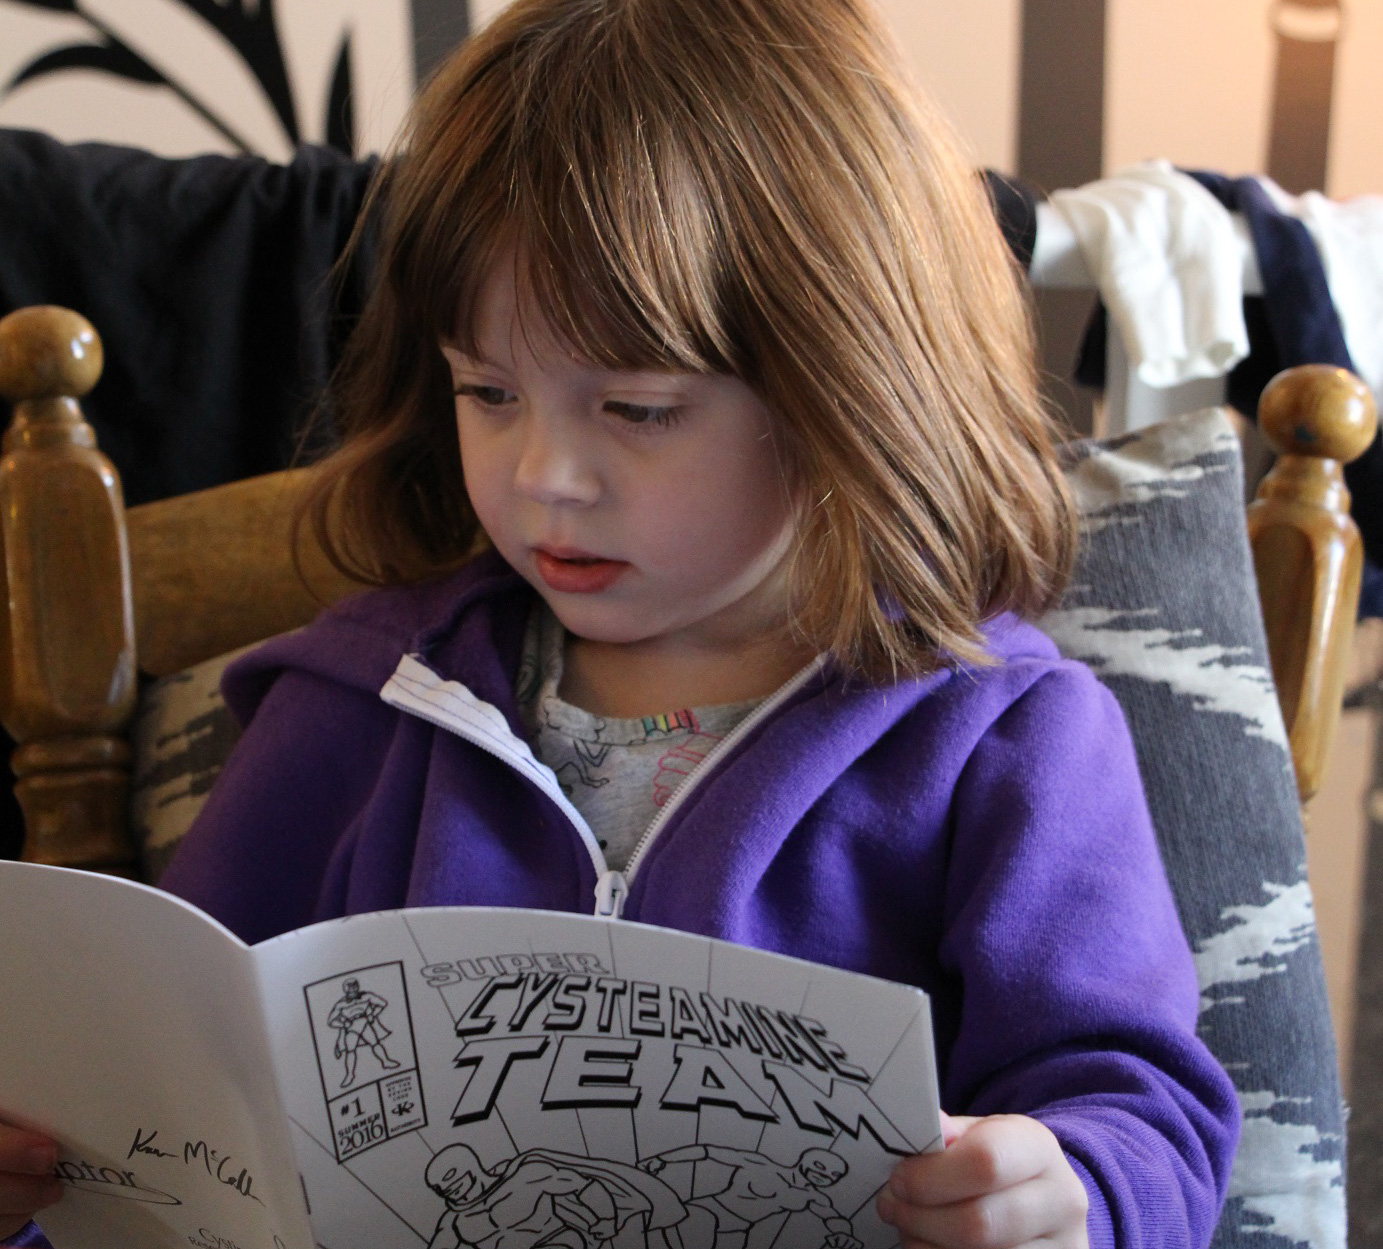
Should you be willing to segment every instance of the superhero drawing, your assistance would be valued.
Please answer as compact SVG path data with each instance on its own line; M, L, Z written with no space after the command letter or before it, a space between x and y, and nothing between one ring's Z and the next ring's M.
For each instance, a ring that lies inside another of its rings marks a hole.
M455 1143L434 1154L425 1171L426 1182L446 1203L428 1249L633 1249L660 1244L682 1249L680 1240L649 1238L671 1230L686 1217L686 1206L665 1183L635 1166L602 1159L590 1159L543 1149L528 1150L487 1170L469 1146Z
M848 1165L838 1154L819 1148L805 1149L794 1166L783 1165L758 1152L711 1145L691 1145L645 1159L638 1165L648 1174L657 1175L671 1164L711 1162L729 1169L728 1178L714 1191L693 1196L686 1202L687 1216L677 1229L681 1249L767 1249L776 1244L815 1249L863 1249L849 1220L841 1215L824 1191L846 1176ZM781 1236L790 1221L793 1225L789 1236Z
M387 1070L398 1069L401 1064L390 1056L384 1044L391 1031L378 1019L389 1003L377 993L362 990L357 979L348 977L342 984L343 995L331 1008L327 1022L337 1033L333 1055L344 1063L344 1076L339 1087L349 1088L356 1078L357 1052L362 1045L372 1050L382 1067Z
M427 1124L424 1094L419 1074L411 1010L401 962L396 961L340 971L303 987L319 1079L336 1160L341 1162Z

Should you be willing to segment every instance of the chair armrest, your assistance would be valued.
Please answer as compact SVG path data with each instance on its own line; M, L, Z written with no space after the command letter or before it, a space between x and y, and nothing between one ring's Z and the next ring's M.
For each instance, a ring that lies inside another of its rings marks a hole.
M308 623L323 606L361 587L332 566L306 525L297 534L296 558L293 546L293 517L313 474L311 469L295 469L264 475L130 508L126 514L133 575L132 595L141 673L162 677Z

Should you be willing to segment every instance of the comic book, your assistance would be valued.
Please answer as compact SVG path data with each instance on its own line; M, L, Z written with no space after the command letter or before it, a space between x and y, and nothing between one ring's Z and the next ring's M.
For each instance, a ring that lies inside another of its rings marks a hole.
M899 1158L940 1145L929 1003L919 990L705 938L620 920L514 909L440 908L377 913L319 924L249 947L196 908L143 885L64 869L0 862L0 1115L55 1135L65 1196L39 1220L57 1249L394 1249L414 1245L443 1249L884 1249L899 1242L874 1211L874 1197Z

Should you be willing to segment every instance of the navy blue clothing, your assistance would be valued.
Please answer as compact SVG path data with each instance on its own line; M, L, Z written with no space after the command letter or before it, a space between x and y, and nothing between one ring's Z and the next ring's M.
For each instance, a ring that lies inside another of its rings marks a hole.
M377 161L357 162L329 148L304 146L287 166L257 158L210 155L176 160L107 144L65 145L39 133L0 129L0 315L29 304L54 303L75 309L91 321L104 341L106 372L82 408L120 474L126 501L134 505L286 467L366 293L368 258L332 282L332 272L355 225Z

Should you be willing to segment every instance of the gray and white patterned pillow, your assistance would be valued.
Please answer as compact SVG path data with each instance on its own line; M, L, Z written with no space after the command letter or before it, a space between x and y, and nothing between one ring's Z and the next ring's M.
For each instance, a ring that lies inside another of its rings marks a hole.
M240 733L239 725L220 696L220 679L226 667L245 647L178 673L151 681L142 692L131 736L134 762L130 810L131 829L140 858L142 879L155 884L177 844L193 822Z
M1087 662L1119 699L1130 724L1154 820L1183 923L1193 946L1202 993L1199 1032L1233 1078L1246 1117L1226 1209L1214 1240L1215 1247L1343 1249L1345 1244L1344 1127L1334 1044L1309 886L1300 811L1285 729L1272 683L1245 524L1238 440L1223 412L1210 409L1103 443L1079 442L1068 449L1068 473L1083 519L1083 540L1074 581L1060 608L1039 622L1066 655Z
M1245 528L1238 442L1224 414L1208 410L1105 443L1082 442L1068 448L1068 473L1083 516L1083 543L1073 584L1061 607L1040 622L1064 653L1090 664L1120 701L1131 726L1154 820L1184 925L1193 943L1202 992L1201 1035L1230 1073L1239 1092L1246 1124L1215 1249L1343 1249L1345 1239L1342 1111L1327 1001L1305 864L1303 833L1287 741L1270 674ZM220 675L231 655L152 684L137 724L134 821L145 855L146 879L154 879L199 809L239 730L219 696Z

